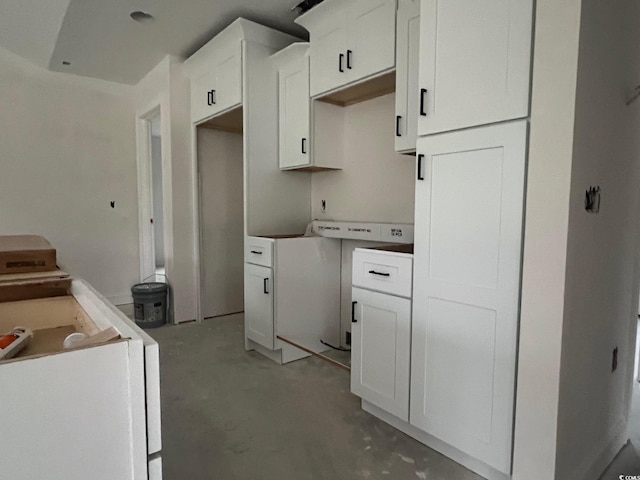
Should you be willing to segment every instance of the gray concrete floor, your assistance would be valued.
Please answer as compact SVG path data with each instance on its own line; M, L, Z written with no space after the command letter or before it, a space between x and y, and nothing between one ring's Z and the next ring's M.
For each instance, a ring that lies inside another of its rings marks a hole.
M309 358L281 366L254 352L246 352L243 347L243 323L241 314L206 321L201 324L169 326L147 331L160 343L163 414L163 460L165 480L254 480L343 480L366 479L396 480L413 479L446 480L477 480L481 478L447 458L419 443L361 410L359 399L350 394L348 373L316 358Z
M480 480L479 476L398 431L360 409L360 400L349 393L349 374L314 357L280 366L256 353L244 351L242 314L197 323L165 327L146 331L160 343L163 435L164 480L290 480L352 480L356 479L389 480ZM640 475L640 384L635 382L630 441L603 475L601 480L618 480L620 475ZM122 309L131 316L133 310L126 306Z

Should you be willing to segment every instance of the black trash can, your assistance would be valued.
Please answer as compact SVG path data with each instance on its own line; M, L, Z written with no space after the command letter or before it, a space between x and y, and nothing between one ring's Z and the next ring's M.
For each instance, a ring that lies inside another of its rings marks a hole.
M136 324L142 328L155 328L164 325L167 321L167 309L168 283L150 282L148 283L142 283L134 285L131 289L134 303L134 316Z

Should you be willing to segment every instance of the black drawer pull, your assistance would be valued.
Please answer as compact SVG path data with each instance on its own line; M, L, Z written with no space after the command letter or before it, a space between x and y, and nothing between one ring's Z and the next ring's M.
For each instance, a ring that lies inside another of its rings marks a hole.
M375 275L386 277L390 277L390 273L385 273L377 272L373 270L370 270L368 273Z
M343 63L344 59L344 55L345 54L341 53L339 55L339 71L342 73L344 73Z
M306 138L302 138L301 145L301 152L302 154L306 154L307 153L307 149L306 146L307 140Z
M352 302L352 306L351 317L352 323L357 323L357 321L355 318L355 309L357 302L358 301L354 301Z
M250 253L258 255L262 255L263 253L263 252L252 250L251 249Z
M422 181L424 180L424 176L422 174L422 162L424 158L424 155L422 154L418 154L417 176L418 181L419 180Z
M425 95L427 94L428 90L423 88L421 89L420 90L420 116L427 116L427 114L425 111Z
M352 69L352 63L351 61L353 52L351 50L347 50L347 69Z
M400 121L402 117L399 115L397 115L396 118L396 137L401 137L400 128Z
M268 278L264 278L263 289L263 293L265 294L269 294L269 292L267 288Z

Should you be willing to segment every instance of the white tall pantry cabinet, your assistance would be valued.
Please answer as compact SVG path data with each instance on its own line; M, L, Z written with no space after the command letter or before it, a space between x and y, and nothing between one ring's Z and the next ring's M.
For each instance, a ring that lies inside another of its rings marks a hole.
M421 0L419 81L420 87L417 154L414 275L410 413L409 424L428 434L431 445L488 478L509 478L511 471L511 461L520 285L524 191L529 104L533 0L490 0L477 5L461 0Z

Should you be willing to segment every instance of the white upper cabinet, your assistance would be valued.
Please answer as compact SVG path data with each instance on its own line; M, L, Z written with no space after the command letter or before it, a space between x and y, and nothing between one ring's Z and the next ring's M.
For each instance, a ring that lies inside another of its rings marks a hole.
M207 65L192 81L191 96L191 111L192 121L195 123L242 104L242 58L241 41L236 44L216 51Z
M279 164L281 169L292 169L311 166L310 137L310 115L308 43L295 43L273 56L278 63L279 103Z
M311 74L310 91L312 98L394 68L395 64L395 38L396 0L326 0L295 21L310 31L310 44Z
M470 2L466 0L421 0L419 82L419 109L418 132L419 136L527 117L529 108L530 72L533 0L486 0L482 2Z
M396 67L396 113L395 136L395 150L399 152L410 152L416 150L419 93L418 80L418 72L420 37L420 0L399 0L397 16Z

